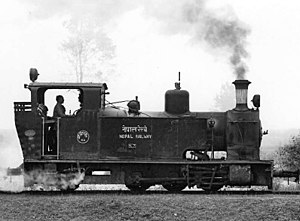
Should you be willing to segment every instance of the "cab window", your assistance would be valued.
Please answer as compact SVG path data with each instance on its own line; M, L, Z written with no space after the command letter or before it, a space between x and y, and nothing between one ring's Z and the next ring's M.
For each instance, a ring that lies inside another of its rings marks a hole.
M44 99L44 103L48 108L48 116L53 116L53 111L56 104L57 103L56 98L59 95L63 96L64 100L63 106L64 106L66 110L65 114L68 115L72 115L75 111L80 109L82 105L80 101L81 100L82 101L82 92L78 89L49 89L45 91Z

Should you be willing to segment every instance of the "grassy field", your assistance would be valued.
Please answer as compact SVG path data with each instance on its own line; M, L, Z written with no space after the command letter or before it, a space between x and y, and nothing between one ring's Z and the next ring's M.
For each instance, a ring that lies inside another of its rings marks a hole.
M300 195L260 195L256 196L234 195L213 195L153 194L149 195L119 194L96 194L74 195L70 194L42 195L24 193L18 194L1 194L0 215L0 220L87 220L189 220L300 220Z

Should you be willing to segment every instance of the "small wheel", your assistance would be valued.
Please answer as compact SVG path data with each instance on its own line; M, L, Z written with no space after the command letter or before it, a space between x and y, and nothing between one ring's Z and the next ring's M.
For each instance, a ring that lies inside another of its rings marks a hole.
M139 192L137 193L144 192L151 186L149 185L143 184L143 185L141 184L139 185L126 185L127 188L131 190L129 191L135 192Z
M162 186L170 192L179 192L183 190L186 186L186 184L184 183L169 183L167 184L163 184Z
M202 189L207 192L215 192L222 188L224 186L222 185L212 185L211 187L207 186L201 186Z

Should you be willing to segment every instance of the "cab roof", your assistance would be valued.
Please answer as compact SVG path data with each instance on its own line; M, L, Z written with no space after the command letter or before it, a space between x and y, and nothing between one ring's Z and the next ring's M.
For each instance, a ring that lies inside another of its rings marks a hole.
M106 90L108 89L106 83L72 83L66 82L62 83L50 82L34 82L27 85L26 85L28 89L36 87L43 88L51 89L49 88L58 89L68 89L85 88L102 88Z

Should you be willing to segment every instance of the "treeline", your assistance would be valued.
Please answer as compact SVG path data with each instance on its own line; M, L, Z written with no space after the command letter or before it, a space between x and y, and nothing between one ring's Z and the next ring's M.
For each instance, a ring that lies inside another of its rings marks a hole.
M296 170L300 169L300 133L297 135L293 135L286 144L281 145L275 150L271 152L261 152L261 159L264 160L274 160L274 166L276 169L285 170Z
M274 162L275 166L281 168L279 169L288 170L296 170L300 169L300 132L298 135L292 136L288 144L279 147L274 156Z

